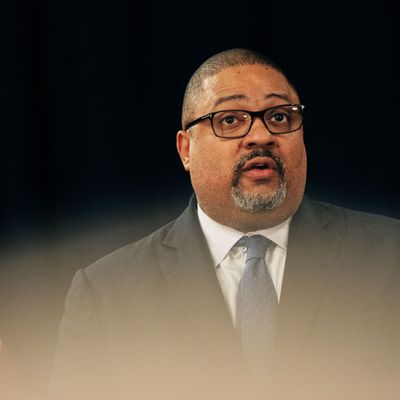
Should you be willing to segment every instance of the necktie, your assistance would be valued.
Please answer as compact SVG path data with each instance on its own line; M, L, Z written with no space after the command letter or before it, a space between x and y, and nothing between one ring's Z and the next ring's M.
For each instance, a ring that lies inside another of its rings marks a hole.
M265 262L265 256L269 240L263 236L258 235L247 237L242 237L234 246L244 246L247 248L246 263L239 285L237 297L236 312L236 329L240 337L243 353L248 364L256 370L258 376L268 374L272 365L273 349L278 303L276 292Z

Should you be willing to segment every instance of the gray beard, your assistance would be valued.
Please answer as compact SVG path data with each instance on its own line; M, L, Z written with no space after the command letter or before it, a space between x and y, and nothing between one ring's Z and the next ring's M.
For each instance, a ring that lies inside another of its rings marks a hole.
M245 211L254 213L273 210L283 203L286 197L286 192L287 182L285 168L283 161L279 157L275 156L268 150L254 150L240 159L235 166L232 182L231 194L236 206ZM280 180L278 189L272 193L266 194L251 194L253 193L243 191L240 186L239 181L243 166L250 160L256 157L269 157L275 161Z

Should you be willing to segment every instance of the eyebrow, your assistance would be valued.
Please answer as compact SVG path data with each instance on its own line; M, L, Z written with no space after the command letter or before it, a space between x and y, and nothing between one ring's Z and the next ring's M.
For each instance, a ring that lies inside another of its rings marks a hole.
M234 95L225 96L218 98L214 103L214 107L224 102L226 102L232 100L248 100L248 97L242 94L232 94ZM290 103L290 101L289 97L285 94L273 93L271 93L267 95L266 94L265 99L275 98L274 97L282 99Z
M219 98L215 101L214 106L215 107L220 104L231 100L247 100L248 98L247 96L240 94L235 94L231 95L222 97Z
M267 95L266 94L265 99L267 99L275 97L282 99L288 102L289 103L290 103L290 99L289 98L286 94L272 93Z

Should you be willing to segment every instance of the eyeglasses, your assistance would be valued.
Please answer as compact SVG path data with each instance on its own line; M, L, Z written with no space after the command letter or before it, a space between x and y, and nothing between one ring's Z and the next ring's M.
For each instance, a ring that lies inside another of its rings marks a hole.
M235 110L223 110L210 113L194 120L186 125L185 130L190 128L205 120L209 119L215 136L223 138L238 138L246 136L251 129L255 117L260 117L266 127L271 134L283 134L293 132L300 129L303 123L303 115L304 105L296 104L284 104L259 111Z

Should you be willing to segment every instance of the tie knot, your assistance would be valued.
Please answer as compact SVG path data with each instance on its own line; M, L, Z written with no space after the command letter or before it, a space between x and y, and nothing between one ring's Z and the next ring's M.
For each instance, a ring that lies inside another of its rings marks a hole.
M264 259L267 249L269 240L265 237L261 235L255 235L251 236L243 236L236 244L236 246L245 246L247 249L247 253L246 262L251 259L256 258L260 259Z

